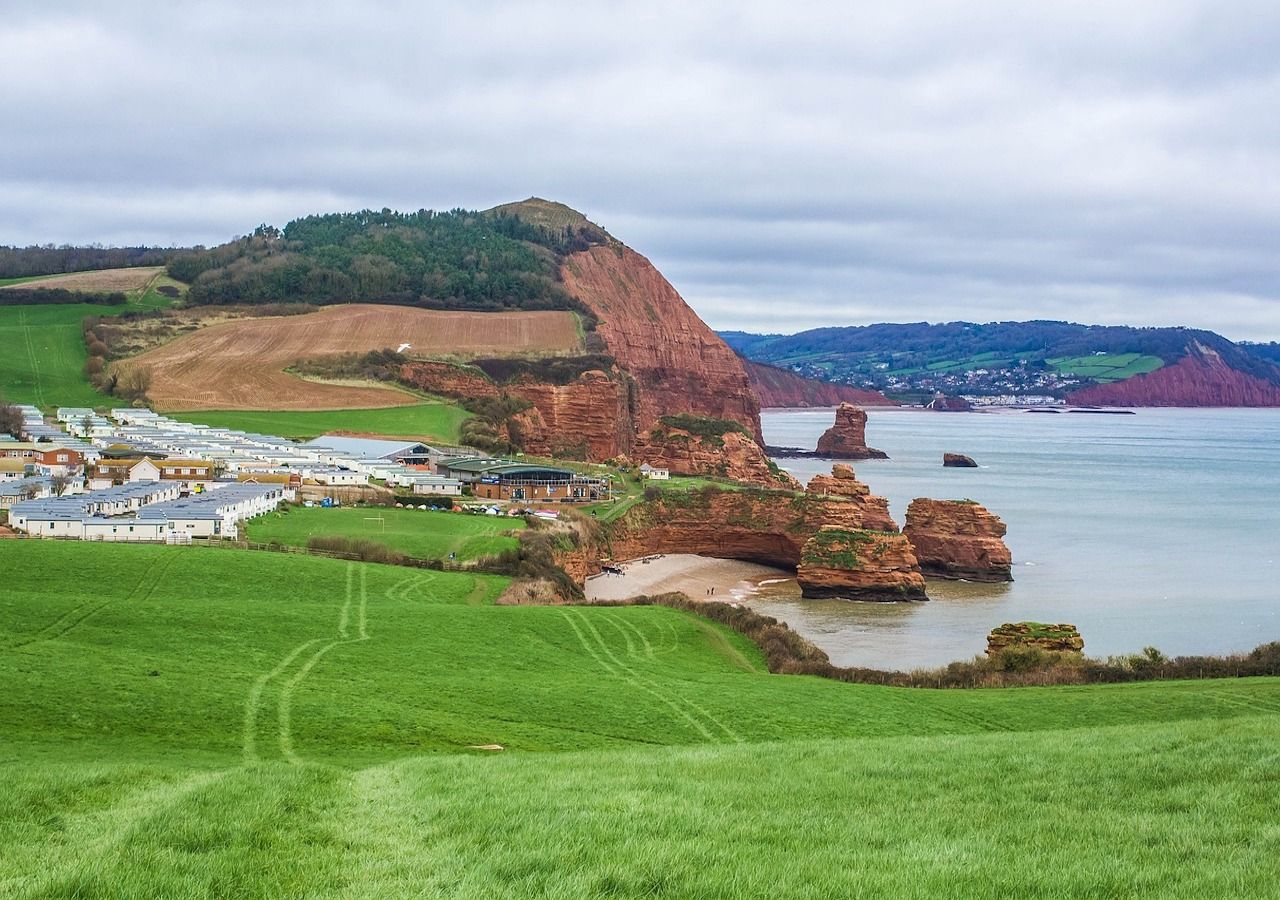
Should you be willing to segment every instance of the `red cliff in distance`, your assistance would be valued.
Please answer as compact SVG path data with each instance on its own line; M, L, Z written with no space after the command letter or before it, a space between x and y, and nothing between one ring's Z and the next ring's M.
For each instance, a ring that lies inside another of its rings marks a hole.
M1075 405L1159 407L1280 407L1280 385L1232 367L1213 349L1196 343L1189 354L1176 362L1149 373L1113 383L1096 385L1071 393L1066 399Z
M806 378L788 370L744 359L744 363L752 387L759 399L762 407L784 408L832 407L845 403L850 403L860 406L897 406L880 392Z

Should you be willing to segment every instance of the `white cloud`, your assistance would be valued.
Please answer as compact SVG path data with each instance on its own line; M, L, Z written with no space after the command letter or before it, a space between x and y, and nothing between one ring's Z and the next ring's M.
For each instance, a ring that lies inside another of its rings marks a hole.
M547 3L301 5L225 4L16 4L0 37L1 117L0 242L212 242L306 212L363 207L484 206L537 193L575 205L653 259L714 325L781 329L909 318L1066 318L1142 324L1185 322L1251 338L1280 338L1280 285L1273 246L1280 212L1279 7L1260 3L1213 4L1206 0L1046 3L933 1L888 4L792 3L606 5Z

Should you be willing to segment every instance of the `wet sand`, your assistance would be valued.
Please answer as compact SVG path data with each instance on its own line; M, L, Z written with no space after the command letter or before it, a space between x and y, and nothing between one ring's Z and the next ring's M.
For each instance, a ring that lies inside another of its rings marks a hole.
M624 575L603 574L586 579L585 592L588 600L618 600L640 595L651 595L672 592L683 592L692 599L715 599L727 602L740 601L757 593L761 585L794 579L794 573L755 563L711 558L688 554L669 554L651 558L647 563L639 560L621 564ZM714 596L708 592L714 588Z

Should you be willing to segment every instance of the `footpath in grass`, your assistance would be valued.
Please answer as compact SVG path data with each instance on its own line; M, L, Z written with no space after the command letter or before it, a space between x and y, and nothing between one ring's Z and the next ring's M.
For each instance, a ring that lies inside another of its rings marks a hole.
M162 309L172 304L173 300L155 289L167 284L182 290L184 286L159 274L149 282L146 289L129 292L126 305L66 304L0 306L0 392L8 402L34 404L46 410L59 406L92 406L119 405L120 399L100 393L88 381L83 372L87 354L81 325L86 316L108 317L129 311ZM10 279L7 283L22 283L27 279Z
M348 507L327 509L319 507L284 507L253 520L247 528L250 541L305 547L312 536L340 536L377 541L403 554L421 559L445 559L453 552L459 561L468 561L518 548L517 538L504 534L527 527L521 518L377 507Z
M0 733L5 737L0 762L0 896L768 896L1274 896L1280 795L1280 678L964 691L899 689L767 674L756 647L714 624L665 607L503 607L491 605L505 579L279 554L194 548L23 541L4 545L5 578L0 583Z
M471 414L459 406L442 401L429 401L412 405L386 408L321 411L186 411L171 413L177 418L195 423L305 440L327 433L346 432L454 444L460 441L459 430L461 425Z

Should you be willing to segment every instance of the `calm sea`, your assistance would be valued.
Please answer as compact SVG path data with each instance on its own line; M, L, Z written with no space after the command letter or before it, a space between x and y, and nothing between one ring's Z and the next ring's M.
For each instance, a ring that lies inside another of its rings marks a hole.
M900 526L912 497L972 498L1006 521L1016 580L1010 586L929 581L929 603L893 604L801 600L793 580L764 586L749 604L787 621L825 649L838 664L898 668L940 664L982 652L988 630L1002 622L1028 620L1075 623L1085 637L1087 654L1104 656L1154 645L1170 655L1247 650L1280 634L1280 410L1140 410L1133 416L1004 412L957 415L908 410L870 410L866 441L890 454L890 460L855 463L858 477L888 499ZM762 417L765 438L769 444L811 448L833 420L833 410L767 410ZM822 460L778 460L802 481L831 466ZM943 469L940 457L949 450L974 456L980 469Z

